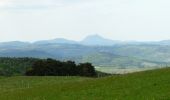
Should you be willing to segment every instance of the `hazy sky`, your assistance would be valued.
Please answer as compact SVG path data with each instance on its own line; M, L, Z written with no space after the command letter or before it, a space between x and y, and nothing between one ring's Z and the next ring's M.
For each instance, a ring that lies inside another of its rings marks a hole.
M79 40L90 34L99 34L107 38L118 40L137 40L142 41L146 40L148 41L157 40L170 39L170 0L0 0L0 41L12 41L17 40L32 41L44 39L51 39L55 38L62 37L69 39Z

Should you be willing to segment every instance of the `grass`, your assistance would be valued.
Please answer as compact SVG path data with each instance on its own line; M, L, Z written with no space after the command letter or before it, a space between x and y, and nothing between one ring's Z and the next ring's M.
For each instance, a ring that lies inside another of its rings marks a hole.
M0 100L170 100L170 68L163 68L165 69L160 69L156 70L139 72L128 74L122 75L118 75L101 78L95 78L75 77L23 77L25 76L17 77L0 77Z

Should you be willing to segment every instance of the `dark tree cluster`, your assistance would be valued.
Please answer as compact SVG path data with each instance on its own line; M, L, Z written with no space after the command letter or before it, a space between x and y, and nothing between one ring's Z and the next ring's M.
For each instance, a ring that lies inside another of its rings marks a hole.
M29 76L86 76L90 77L92 76L96 76L96 74L94 66L91 65L93 64L87 63L83 63L76 65L75 62L71 61L69 61L63 62L52 59L47 59L45 60L39 60L34 63L33 63L32 67L28 70L26 71L26 75Z
M37 58L30 58L26 57L22 58L10 57L0 57L0 76L9 76L20 75L24 75L26 71L26 70L30 68L34 62L40 60Z

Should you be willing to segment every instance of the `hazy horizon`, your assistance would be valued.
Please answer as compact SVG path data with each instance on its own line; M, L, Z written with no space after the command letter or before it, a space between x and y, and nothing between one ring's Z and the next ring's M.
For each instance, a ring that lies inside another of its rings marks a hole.
M63 37L55 37L57 38L53 37L55 38L43 39L39 39L30 41L28 40L14 40L4 41L0 41L0 43L11 42L26 42L33 43L41 41L45 41L59 39L60 42L60 39L70 40L71 41L80 42L84 40L88 37L94 36L98 36L104 39L113 40L113 41L122 42L159 42L168 40L169 42L170 39L162 40L115 40L110 38L104 37L98 34L91 34L89 35L88 35L81 39L77 40L72 39Z
M166 0L144 0L140 1L130 0L117 0L119 1L111 0L76 0L23 0L0 0L0 42L15 41L33 41L53 39L58 38L65 38L71 40L79 41L89 35L98 34L106 38L114 40L129 41L151 41L170 40L170 13L166 13L170 11L170 1Z

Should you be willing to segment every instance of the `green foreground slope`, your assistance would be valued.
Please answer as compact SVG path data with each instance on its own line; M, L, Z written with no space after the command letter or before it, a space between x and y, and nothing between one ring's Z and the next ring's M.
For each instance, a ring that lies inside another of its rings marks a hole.
M123 75L118 75L109 77L101 78L93 78L73 77L10 77L8 78L0 77L0 100L161 100L169 100L170 98L170 68L164 68L166 69L161 69L150 71L141 72Z

